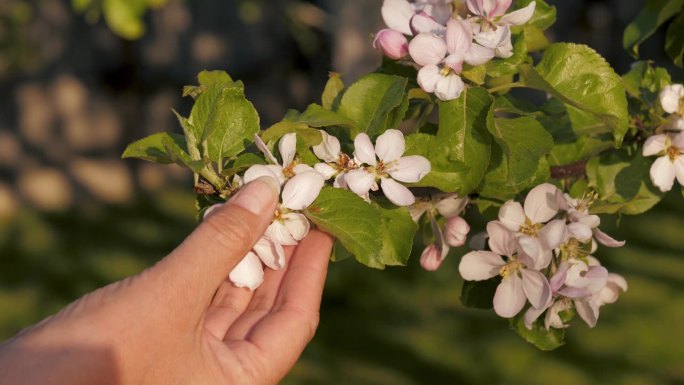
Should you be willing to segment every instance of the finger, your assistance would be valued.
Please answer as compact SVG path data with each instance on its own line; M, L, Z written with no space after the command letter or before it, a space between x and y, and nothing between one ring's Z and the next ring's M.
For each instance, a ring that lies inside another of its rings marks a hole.
M291 260L289 268L284 278L272 312L253 327L246 339L256 345L263 354L264 364L272 371L283 377L293 365L313 336L318 324L320 305L330 252L332 248L333 240L329 235L313 230L298 246Z
M185 308L188 304L199 305L203 310L207 308L217 289L237 264L253 246L272 220L277 200L277 183L272 178L264 177L248 183L224 205L216 210L168 256L159 263L151 270L149 275L159 280L165 289L163 297L172 298L174 303Z
M205 329L220 340L225 336L227 328L244 313L254 294L251 290L235 287L229 280L225 280L220 286L207 312L204 322Z

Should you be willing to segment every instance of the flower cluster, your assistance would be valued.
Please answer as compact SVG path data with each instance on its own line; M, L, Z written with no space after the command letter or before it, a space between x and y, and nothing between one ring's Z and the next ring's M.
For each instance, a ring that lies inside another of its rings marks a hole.
M658 156L650 170L650 176L653 184L663 192L670 191L676 178L680 185L684 186L684 85L675 84L664 87L660 94L660 102L663 109L669 116L665 128L669 131L649 137L644 144L643 151L643 156Z
M333 187L349 189L370 203L370 191L377 191L380 187L386 198L398 206L408 206L416 202L413 193L399 182L412 183L419 181L431 171L430 161L421 156L403 156L405 145L403 134L396 129L390 129L377 137L375 147L366 133L356 135L353 158L342 152L339 140L321 129L322 142L311 149L322 162L311 166L301 162L297 155L297 138L295 133L285 134L277 144L281 159L277 158L259 136L255 135L255 143L269 164L265 165L259 164L249 167L242 176L237 176L234 182L236 188L261 177L271 177L281 187L280 200L271 223L265 233L229 275L230 280L237 286L254 290L262 283L264 273L262 264L277 271L285 266L285 254L283 246L294 246L309 233L311 224L302 211L312 204L328 180L333 179ZM205 218L214 209L210 208L205 213Z
M388 28L380 31L376 34L373 45L388 57L396 60L409 59L419 68L417 81L424 91L435 94L440 100L450 100L458 98L466 86L460 76L465 64L475 66L483 64L494 58L507 58L512 56L511 26L525 24L534 14L535 2L531 2L528 6L510 13L506 14L512 0L467 0L467 9L471 12L463 17L454 14L452 0L417 0L413 2L406 0L385 0L382 7L382 16Z
M628 290L624 278L610 273L592 256L599 243L608 247L618 247L623 245L598 229L600 218L589 213L589 208L596 198L595 193L588 193L581 198L572 198L547 182L534 188L529 192L523 205L515 201L509 201L500 208L499 219L488 223L487 228L489 250L477 250L464 255L459 266L459 272L465 280L480 281L499 276L501 281L496 290L493 302L495 312L500 316L508 318L518 315L529 301L529 306L524 315L525 325L529 328L545 312L545 328L564 328L573 309L591 327L595 326L601 305L615 302L620 290Z

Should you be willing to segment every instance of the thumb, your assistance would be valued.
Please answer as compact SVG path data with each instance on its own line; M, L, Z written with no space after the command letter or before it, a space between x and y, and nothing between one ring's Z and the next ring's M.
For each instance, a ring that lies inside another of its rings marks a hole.
M174 251L153 268L151 273L166 282L163 286L172 291L165 293L177 299L185 298L200 306L207 306L219 285L227 278L230 272L254 245L272 221L278 197L279 185L275 179L268 177L260 177L241 188L226 204L215 210Z

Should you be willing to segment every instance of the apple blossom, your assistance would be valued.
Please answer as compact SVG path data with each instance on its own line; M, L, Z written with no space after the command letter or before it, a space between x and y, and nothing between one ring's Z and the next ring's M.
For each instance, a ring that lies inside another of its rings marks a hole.
M281 185L288 179L299 173L312 170L310 166L298 162L296 158L296 133L289 133L282 136L278 144L282 162L279 162L259 136L255 135L255 144L259 150L263 153L270 165L256 165L249 168L244 176L244 184L261 176L271 176L271 173L275 174Z
M675 179L684 187L684 131L675 135L665 134L660 134L649 137L646 141L643 148L643 156L659 156L650 168L650 176L653 184L663 192L671 190Z
M406 0L384 0L381 10L383 20L390 29L400 32L405 35L413 35L410 25L411 18L417 13L421 12L433 18L442 24L446 24L447 20L451 17L453 11L452 0L417 0L413 2Z
M370 190L378 190L377 180L380 180L380 187L387 198L393 203L399 206L407 206L415 203L415 198L410 190L398 182L411 183L416 183L431 171L430 162L424 157L418 155L408 156L402 156L405 149L405 143L403 135L400 130L388 129L378 137L374 147L367 133L359 133L354 140L355 151L354 156L360 164L365 164L365 166L348 171L344 179L350 190L363 197L367 196Z
M373 43L373 47L381 51L386 56L392 59L398 60L404 58L408 53L408 40L402 33L392 29L383 29L376 34Z
M502 58L507 58L512 56L512 48L510 25L524 25L533 15L537 4L533 1L525 7L505 15L505 13L511 5L512 0L467 0L467 7L476 16L468 19L473 25L474 40L481 46L488 50L492 50L497 57Z
M335 179L333 185L336 188L347 188L344 178L347 171L352 169L357 168L355 161L346 154L342 152L339 140L335 137L320 129L322 137L321 143L312 148L315 155L325 162L317 163L313 168L322 175L327 180L334 177Z
M466 237L470 230L470 226L462 217L458 216L454 216L447 219L444 231L444 239L446 244L452 247L459 247L465 244L466 240Z
M566 193L562 195L558 194L557 199L559 207L567 213L569 222L567 229L569 233L577 239L583 241L587 240L587 234L589 233L593 240L605 246L610 247L619 247L624 246L625 241L618 241L613 238L599 229L600 219L597 215L589 214L589 208L599 196L594 192L589 192L578 198L573 198ZM592 253L596 246L594 241L592 249Z
M534 267L540 264L534 261L534 257L520 252L515 235L501 223L494 221L487 224L487 231L489 235L489 246L492 251L472 251L463 256L459 266L459 272L465 280L476 281L484 280L500 275L502 279L496 290L493 301L494 309L497 314L506 318L513 317L523 309L528 299L534 308L541 308L550 301L551 291L547 278Z

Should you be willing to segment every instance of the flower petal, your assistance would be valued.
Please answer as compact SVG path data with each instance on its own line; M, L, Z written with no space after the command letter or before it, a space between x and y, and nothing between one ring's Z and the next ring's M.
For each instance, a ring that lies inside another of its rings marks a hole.
M255 144L260 151L264 154L268 161L272 163L273 164L279 164L277 160L268 148L265 143L259 136L260 135L256 134L254 136L254 140Z
M314 154L320 159L326 162L332 163L338 161L341 150L340 141L334 136L329 134L322 130L318 130L321 134L322 138L321 142L317 145L312 147Z
M473 43L470 48L467 52L464 59L466 63L475 66L483 64L489 61L495 57L496 53L494 49L485 47L479 44Z
M518 202L510 200L500 207L498 215L499 221L511 231L518 232L520 228L525 222L526 217L522 205Z
M684 97L684 86L681 84L673 84L664 87L660 93L659 98L664 111L671 114L678 112L681 104Z
M592 228L583 223L579 222L574 222L567 225L567 234L568 238L573 238L582 242L586 242L590 241L593 235Z
M425 157L417 155L403 157L397 160L388 171L392 178L398 181L406 183L415 183L419 181L431 171L431 164Z
M447 47L444 39L434 35L426 33L422 33L413 38L409 45L409 53L414 61L421 66L432 65L436 65L440 63L447 53Z
M609 247L621 247L625 245L626 241L618 241L613 238L609 235L597 228L593 228L593 235L596 240L604 246Z
M390 28L398 31L406 35L412 35L409 22L415 11L415 7L406 0L384 0L381 10L382 17L386 25Z
M325 182L325 180L322 175L315 171L311 170L296 175L289 180L285 185L281 194L282 200L282 206L292 210L302 210L309 206L318 196Z
M375 166L377 162L376 156L375 149L368 135L364 133L360 133L355 137L354 142L354 157L362 163L370 165Z
M483 0L466 0L466 4L470 12L476 15L483 16L485 15Z
M310 224L308 220L304 215L297 213L287 213L282 216L283 222L284 220L284 225L292 236L295 241L299 241L305 237L308 233L310 229Z
M279 186L285 182L285 178L282 171L281 167L277 165L253 165L247 169L244 175L243 180L244 184L248 183L260 177L265 176L270 177L278 181Z
M560 192L557 187L548 183L544 183L533 188L528 194L525 200L524 207L524 214L534 223L544 223L552 219L559 211L557 196Z
M444 259L442 251L440 250L438 246L434 244L429 244L423 251L420 257L420 264L422 268L428 271L436 271L441 265Z
M405 142L403 133L401 131L394 129L389 129L377 137L375 145L375 151L378 158L385 163L389 163L398 159L403 155L405 148Z
M494 309L497 315L506 318L511 318L518 314L524 306L526 302L525 294L523 290L521 278L514 274L512 274L502 279L502 281L497 288L493 300Z
M498 221L492 221L487 224L487 234L489 235L489 239L488 243L491 250L495 253L510 257L516 252L516 247L514 234L503 224Z
M442 35L445 29L444 25L439 23L431 16L424 12L419 12L412 17L410 21L411 32L415 35L422 33L427 33L431 34Z
M281 244L273 241L266 237L262 236L253 247L253 250L265 265L274 270L279 270L285 266L285 253Z
M296 133L289 133L284 135L283 135L279 142L279 149L282 160L282 166L286 167L290 165L294 159L296 152Z
M458 53L461 57L465 57L472 44L473 34L471 26L470 28L470 23L462 19L452 19L447 22L446 31L446 36L447 52L451 54Z
M464 209L467 202L467 198L461 197L457 194L450 194L438 200L440 201L435 205L435 207L441 216L448 218L459 215Z
M523 291L533 307L540 308L544 306L551 298L551 290L547 278L541 272L528 269L521 269L522 277L522 283Z
M546 225L539 231L538 236L542 242L542 245L547 249L551 250L556 248L560 246L564 239L567 231L565 221L564 219L556 219L558 220L553 220Z
M380 182L380 186L385 196L393 203L398 206L409 206L415 202L415 198L412 192L406 187L397 182L393 179L389 178L382 178Z
M525 7L505 15L500 18L499 22L500 24L509 25L521 25L527 23L532 17L534 13L536 4L533 0L530 4Z
M669 140L668 134L659 134L651 136L645 141L642 152L643 156L650 156L657 155L666 151Z
M373 47L381 51L386 56L392 59L397 60L404 58L408 53L408 41L405 35L398 31L391 29L383 29L377 33L373 42Z
M466 240L466 237L470 230L470 226L462 217L458 216L453 216L447 220L444 231L444 239L446 244L452 247L459 247L465 244Z
M684 186L684 155L679 155L674 161L674 169L676 178L678 182L681 186Z
M235 286L248 288L250 290L255 290L263 281L263 276L264 274L261 262L257 255L250 251L233 269L229 274L229 279Z
M485 0L484 2L486 14L488 18L493 18L504 15L510 6L513 0Z
M525 261L528 263L528 267L537 270L545 269L550 263L552 258L552 254L551 250L545 248L540 239L527 236L520 236L517 240L519 247L519 259L523 259L523 257L527 257L530 261Z
M348 189L348 187L347 183L345 179L346 175L346 172L341 172L336 176L334 181L333 183L333 187L336 188Z
M437 83L442 79L442 75L440 73L440 68L436 65L428 65L421 68L418 72L417 81L420 86L425 92L432 93L435 91Z
M318 163L314 165L314 170L323 176L325 180L327 180L333 177L338 171L336 168L327 163Z
M282 220L276 220L270 224L265 233L268 238L282 245L288 246L297 245L298 242L292 237L292 235L285 225Z
M675 177L675 169L674 165L667 156L663 156L656 159L650 169L650 176L653 183L656 186L663 192L670 191L673 185Z
M494 253L489 251L472 251L463 256L459 264L459 273L464 280L473 281L482 281L499 275L500 268L506 264L500 255Z
M447 101L457 99L461 94L465 88L465 85L461 78L456 74L452 72L451 74L438 80L437 84L436 84L434 93L440 100Z
M367 194L371 187L375 181L375 175L361 168L348 171L345 175L344 180L349 189L358 195L362 195Z
M575 300L574 302L577 313L587 324L591 329L595 326L597 322L599 314L599 308L597 304L592 301L586 300Z

